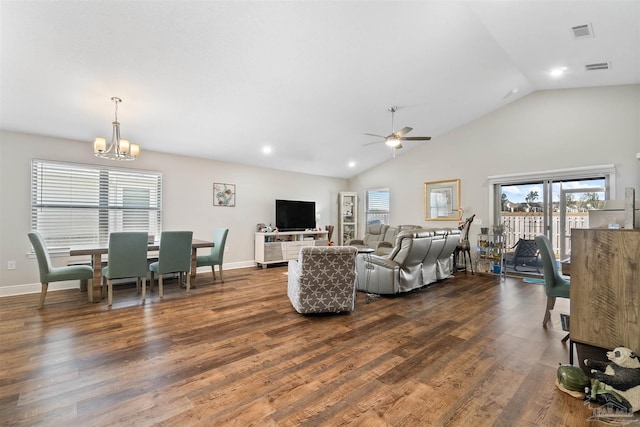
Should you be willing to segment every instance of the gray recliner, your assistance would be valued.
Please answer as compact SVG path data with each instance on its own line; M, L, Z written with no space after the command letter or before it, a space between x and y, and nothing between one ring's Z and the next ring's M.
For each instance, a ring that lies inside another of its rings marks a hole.
M436 272L438 281L449 277L455 272L455 267L453 254L459 242L461 232L457 229L443 229L439 230L436 230L436 234L444 235L445 243L437 259L437 268Z
M346 242L345 246L354 246L358 248L371 248L376 249L378 243L384 240L385 233L389 227L388 225L384 224L368 224L366 228L364 239L352 239Z
M384 236L383 241L379 242L375 248L375 255L384 255L388 256L392 251L397 237L400 232L405 231L416 231L422 229L422 227L418 225L401 225L397 226L389 226L386 231Z
M422 230L416 232L404 231L398 234L393 250L388 256L368 255L359 255L356 262L356 267L358 274L358 282L357 289L365 292L379 294L396 294L410 291L421 287L435 281L435 267L424 264L425 259L431 259L429 254L434 238L434 232ZM437 244L438 255L443 248ZM438 243L443 237L435 237Z

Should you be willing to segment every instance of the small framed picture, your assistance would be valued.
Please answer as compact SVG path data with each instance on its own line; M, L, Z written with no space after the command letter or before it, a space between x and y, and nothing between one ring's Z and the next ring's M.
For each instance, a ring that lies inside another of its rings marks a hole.
M236 201L236 188L235 184L218 183L213 183L213 206L235 207Z

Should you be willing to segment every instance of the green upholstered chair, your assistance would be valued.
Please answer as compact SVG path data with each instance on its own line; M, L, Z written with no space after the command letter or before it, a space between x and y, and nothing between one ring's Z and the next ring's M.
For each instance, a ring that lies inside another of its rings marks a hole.
M158 273L159 296L163 298L163 275L171 273L180 273L180 281L182 282L183 276L187 275L186 282L186 287L188 292L190 289L190 277L188 273L191 267L191 258L192 240L193 232L189 231L162 231L160 240L158 261L150 264L149 269L151 273L151 283L150 288L153 289L154 281L154 275Z
M89 266L83 265L59 267L53 267L49 255L43 236L38 231L34 231L27 234L33 247L38 263L39 268L40 280L42 286L40 300L38 308L42 308L44 303L49 283L58 281L77 280L91 280L93 277L93 269ZM92 286L90 282L87 289L92 290Z
M213 278L214 281L216 277L214 265L218 265L221 282L224 282L223 275L223 265L224 249L229 229L227 228L217 228L215 232L213 240L214 244L209 255L197 256L197 267L204 266L211 266Z
M543 266L543 270L545 285L545 290L547 297L547 303L545 313L543 320L543 327L547 324L550 319L550 311L554 308L557 297L570 298L570 282L562 277L559 273L557 264L551 243L545 235L539 235L535 237L536 246L539 250ZM569 337L567 336L563 341Z
M109 234L108 265L102 270L103 286L106 282L108 289L108 305L111 306L113 297L113 279L118 279L135 277L138 293L142 288L142 295L141 299L144 303L146 288L148 237L147 232L114 232Z

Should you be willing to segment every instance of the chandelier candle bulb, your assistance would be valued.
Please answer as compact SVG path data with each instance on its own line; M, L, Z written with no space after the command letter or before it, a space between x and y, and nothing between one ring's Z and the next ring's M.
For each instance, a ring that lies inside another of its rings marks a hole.
M120 146L120 152L124 154L128 154L130 150L130 142L126 139L120 139L119 148Z
M106 149L106 140L105 138L97 137L94 142L94 151L97 152L104 152Z

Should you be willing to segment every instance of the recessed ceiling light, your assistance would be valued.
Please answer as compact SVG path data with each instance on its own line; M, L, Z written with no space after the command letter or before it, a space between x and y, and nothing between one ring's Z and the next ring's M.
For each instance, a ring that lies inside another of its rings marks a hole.
M354 161L351 161L348 163L348 167L352 168L355 167L356 163Z
M267 155L271 153L272 152L272 148L269 146L264 146L262 149L263 154Z
M559 68L552 69L549 73L550 76L555 77L559 77L563 75L567 70L567 67L557 67Z

